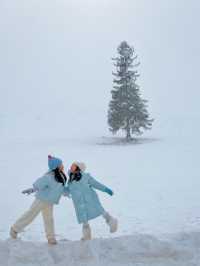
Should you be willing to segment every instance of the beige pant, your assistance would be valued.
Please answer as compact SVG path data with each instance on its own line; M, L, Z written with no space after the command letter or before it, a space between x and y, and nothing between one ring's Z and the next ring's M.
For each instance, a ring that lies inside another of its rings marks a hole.
M44 223L45 231L47 239L50 239L55 238L54 222L53 215L53 205L50 204L46 202L36 199L31 206L30 209L21 216L12 227L13 227L14 231L15 231L18 233L20 232L36 218L41 211L42 214Z

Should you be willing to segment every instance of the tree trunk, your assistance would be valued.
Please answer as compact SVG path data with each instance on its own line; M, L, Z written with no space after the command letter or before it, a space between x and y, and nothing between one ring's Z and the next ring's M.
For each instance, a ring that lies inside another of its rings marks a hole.
M131 140L131 132L129 120L127 120L126 134L126 140L129 141Z
M126 140L129 141L131 140L130 128L128 129L127 130L126 135L127 133L126 137Z

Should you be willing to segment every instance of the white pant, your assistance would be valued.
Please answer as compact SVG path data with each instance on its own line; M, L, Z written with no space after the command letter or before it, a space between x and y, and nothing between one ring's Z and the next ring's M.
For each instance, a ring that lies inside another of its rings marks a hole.
M53 205L50 204L46 202L36 199L31 206L29 210L24 213L16 222L12 227L13 227L14 231L16 231L18 233L20 232L36 218L41 211L42 214L44 223L45 231L47 239L50 239L55 238L54 222L53 215Z

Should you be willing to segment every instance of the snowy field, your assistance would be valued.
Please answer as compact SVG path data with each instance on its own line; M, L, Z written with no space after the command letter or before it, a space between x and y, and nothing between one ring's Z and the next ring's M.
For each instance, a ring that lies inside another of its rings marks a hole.
M200 197L199 188L200 182L198 173L199 131L198 124L195 129L197 138L191 136L190 126L196 119L191 117L187 119L170 119L161 123L156 122L153 130L132 144L125 144L120 138L104 137L90 137L87 132L80 137L79 133L84 131L85 124L79 124L80 130L67 137L62 136L51 130L51 136L46 128L39 132L44 121L31 125L34 120L25 128L21 122L15 135L9 134L15 130L15 125L10 126L8 131L4 131L4 137L1 141L1 149L2 153L0 164L2 175L2 180L0 188L0 208L2 212L0 223L0 266L67 266L96 265L121 266L125 265L146 266L200 266L199 250L200 246ZM37 177L46 171L47 157L50 152L63 158L67 170L72 161L77 159L84 160L88 166L88 171L95 175L99 180L109 186L116 192L112 198L100 192L98 193L106 209L119 219L119 231L114 235L110 235L102 217L91 222L94 240L84 243L79 240L81 236L81 227L77 224L72 202L68 199L63 198L59 206L55 207L55 217L57 237L59 245L55 247L49 247L46 243L41 216L21 234L20 240L14 241L9 239L8 234L10 225L30 206L34 196L27 197L21 194L21 190L31 185ZM104 132L103 128L96 126L93 134L97 136L99 132ZM22 133L19 129L36 133L32 135L27 132ZM36 126L38 132L34 131Z
M154 237L147 235L136 235L116 238L114 239L99 239L86 242L74 241L76 242L61 242L57 247L49 247L45 244L33 242L26 242L9 240L4 242L0 241L0 252L1 260L0 265L5 266L36 266L40 265L45 266L64 266L68 265L73 266L105 266L103 265L112 266L166 266L200 266L200 258L199 254L200 248L200 234L185 234L172 235L169 240L159 240Z
M100 192L98 193L106 209L119 219L119 232L114 236L119 236L145 233L159 236L163 234L196 231L200 230L200 197L199 188L200 182L198 169L199 165L198 159L199 145L198 137L191 137L190 126L191 118L184 122L178 123L175 119L163 124L156 123L153 131L145 135L133 144L125 144L118 138L107 137L97 138L85 136L78 137L79 132L72 138L35 135L30 137L5 137L1 144L1 151L3 151L0 162L3 182L0 187L0 208L3 212L0 222L1 239L7 239L10 225L28 208L33 200L33 196L25 196L20 193L23 189L31 186L35 179L44 173L47 168L47 154L51 153L61 157L65 163L66 170L74 160L84 160L88 167L87 171L90 172L102 182L114 189L115 194L112 198ZM77 223L71 200L63 198L59 206L55 207L55 220L58 239L78 240L81 235L81 228ZM42 219L39 217L21 236L23 240L44 241L44 236ZM91 222L94 237L110 237L108 229L101 217ZM194 130L198 133L198 127Z

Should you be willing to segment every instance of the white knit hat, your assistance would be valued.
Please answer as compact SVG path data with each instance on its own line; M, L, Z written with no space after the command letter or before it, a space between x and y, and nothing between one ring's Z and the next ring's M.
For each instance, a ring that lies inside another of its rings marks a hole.
M86 169L86 164L82 162L76 162L72 163L79 167L82 172L84 172Z

